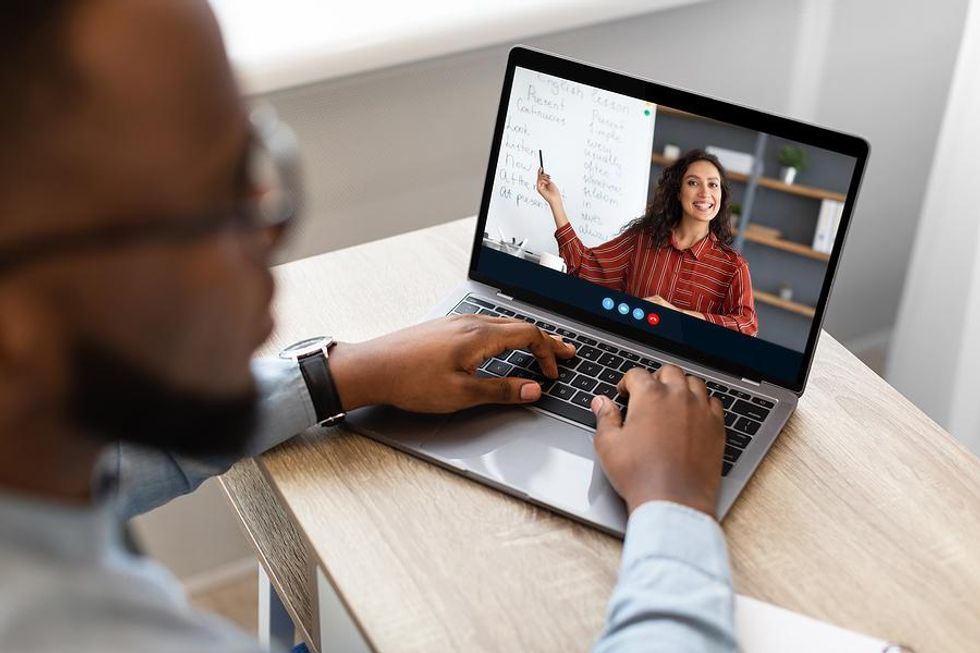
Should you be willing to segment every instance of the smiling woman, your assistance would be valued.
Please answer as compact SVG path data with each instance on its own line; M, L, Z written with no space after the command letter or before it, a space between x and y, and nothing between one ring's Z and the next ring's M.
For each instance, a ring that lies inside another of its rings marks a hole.
M731 246L733 235L731 226L730 191L724 169L716 157L696 148L687 152L663 170L651 202L644 215L627 224L618 236L593 248L585 247L568 221L557 185L540 169L536 188L550 206L556 225L555 237L569 273L590 282L627 293L747 335L757 335L758 328L748 264Z

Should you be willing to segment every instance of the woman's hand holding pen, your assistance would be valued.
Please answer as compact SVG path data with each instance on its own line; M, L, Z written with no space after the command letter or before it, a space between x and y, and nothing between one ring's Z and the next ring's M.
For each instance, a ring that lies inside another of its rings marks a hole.
M556 184L552 181L550 176L544 172L543 168L539 168L537 176L536 188L538 192L548 204L551 209L555 222L556 228L560 228L568 224L568 219L563 206L560 192Z

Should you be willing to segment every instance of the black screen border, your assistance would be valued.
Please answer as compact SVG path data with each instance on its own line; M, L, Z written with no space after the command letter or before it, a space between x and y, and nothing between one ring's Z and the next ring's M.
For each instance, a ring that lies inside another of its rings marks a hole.
M497 288L516 299L539 305L550 311L567 314L580 321L699 363L754 381L773 383L801 395L804 391L811 367L819 334L822 328L829 296L835 281L842 249L850 224L870 150L868 142L863 138L686 91L523 46L515 46L510 51L507 64L468 272L469 279ZM589 312L580 307L556 301L529 290L489 276L479 271L479 261L495 176L514 73L517 66L666 106L737 126L832 151L855 158L855 163L840 222L797 376L794 380L774 377L762 370L738 364L720 357L710 356L689 345L646 332L638 339L636 330Z

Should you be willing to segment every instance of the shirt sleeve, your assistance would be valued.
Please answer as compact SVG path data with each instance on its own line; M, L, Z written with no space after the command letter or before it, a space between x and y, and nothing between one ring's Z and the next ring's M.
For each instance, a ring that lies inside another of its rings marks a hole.
M192 492L206 480L226 472L241 456L215 456L200 458L190 457L142 446L120 443L107 452L106 469L116 470L119 514L125 519L144 513L177 497ZM253 360L252 369L260 394L259 421L245 452L245 457L258 455L316 424L315 411L303 377L295 361L270 358Z
M616 290L624 290L627 284L630 265L636 245L637 238L635 233L628 231L607 242L592 248L586 248L575 232L573 227L569 223L556 230L555 237L558 244L559 254L566 263L568 273L573 274L585 280Z
M735 653L734 598L724 536L717 522L705 514L672 502L657 501L647 503L634 510L628 522L619 579L609 602L606 625L594 649L595 653L665 652L676 653Z
M710 322L739 332L747 335L754 336L758 334L758 320L754 305L751 279L747 262L742 258L732 279L722 305L722 313L705 313L705 319Z

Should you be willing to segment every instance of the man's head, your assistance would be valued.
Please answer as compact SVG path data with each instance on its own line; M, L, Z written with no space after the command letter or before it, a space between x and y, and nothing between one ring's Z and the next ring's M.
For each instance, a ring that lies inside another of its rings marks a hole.
M194 451L229 449L240 445L254 406L254 386L248 367L250 355L272 330L269 308L273 286L267 267L275 236L270 230L219 229L191 238L106 239L102 246L60 250L5 269L2 255L30 243L44 243L136 224L189 226L200 216L235 207L255 191L247 175L250 132L214 20L205 0L22 0L0 22L0 53L7 69L0 77L0 91L7 106L0 108L0 133L5 144L0 152L0 438L19 437L9 430L29 424Z

